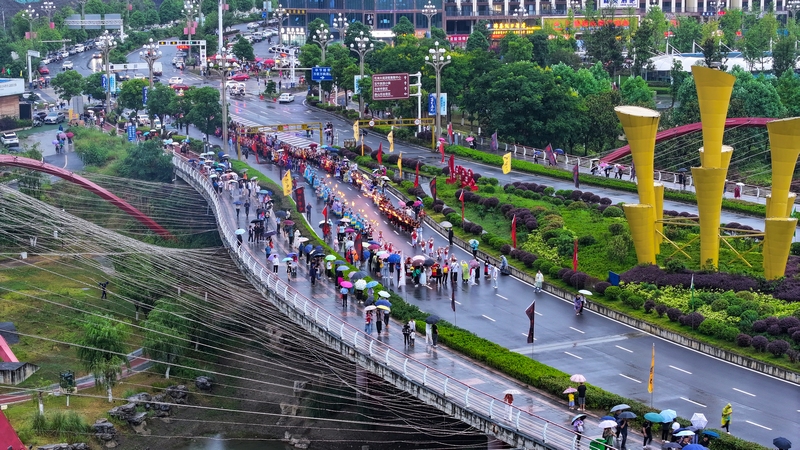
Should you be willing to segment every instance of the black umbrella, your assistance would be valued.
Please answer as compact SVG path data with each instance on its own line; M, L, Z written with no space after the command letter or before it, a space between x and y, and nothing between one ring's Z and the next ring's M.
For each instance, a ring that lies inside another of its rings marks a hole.
M435 261L433 260L434 259L428 258L424 260L423 264L425 267L429 267L435 264Z
M351 281L355 282L357 280L365 278L368 275L364 272L362 271L359 271L352 273L350 276Z
M264 222L264 219L255 219L250 221L252 222L250 223L259 223Z
M782 437L778 437L773 440L773 445L779 449L782 450L787 450L791 448L791 442L786 438Z
M276 230L268 230L270 231L266 231L264 234L265 237L269 237L275 235L277 233Z
M684 173L688 172L688 169L684 168L681 168L676 171L680 173Z
M406 202L406 206L413 206L414 202L413 200L410 200Z
M285 218L287 214L287 212L281 210L281 211L274 212L276 216L281 218Z
M440 319L438 315L432 314L434 315L429 315L425 320L426 323L429 324L433 324L437 323Z
M367 298L364 302L364 306L369 306L373 304L374 302L375 301L371 298Z

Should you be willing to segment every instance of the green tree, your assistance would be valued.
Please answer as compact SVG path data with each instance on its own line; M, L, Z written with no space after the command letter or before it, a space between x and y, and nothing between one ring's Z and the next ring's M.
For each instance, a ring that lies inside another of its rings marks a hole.
M693 42L699 42L702 38L703 31L701 25L696 18L688 16L679 16L677 19L677 25L672 27L671 30L674 36L671 40L672 45L680 52L689 53L693 52Z
M504 61L508 63L520 61L531 61L533 57L533 45L529 40L522 38L516 39L509 42L507 51L504 56Z
M170 155L164 152L162 148L160 140L150 140L145 142L131 147L120 165L119 170L122 175L128 178L145 181L167 183L172 182L173 170Z
M113 402L112 389L122 372L121 366L129 363L124 356L127 353L125 343L128 334L126 325L121 322L116 321L109 316L103 315L98 316L92 315L87 315L83 324L83 333L78 343L78 356L87 371L92 373L98 386L104 386L108 394L108 401Z
M760 70L764 71L764 64L771 46L771 42L777 39L777 22L772 14L766 14L764 17L758 20L749 28L745 32L743 37L742 54L743 58L751 65L760 65Z
M639 26L632 36L632 50L633 62L632 73L637 74L641 74L642 70L647 67L650 58L656 54L656 42L655 38L656 28L654 23L646 17L641 22Z
M136 28L142 28L145 24L146 20L145 19L145 14L140 10L136 10L129 14L128 23L129 27Z
M786 116L786 108L784 108L777 90L773 84L762 75L756 76L749 72L737 67L732 72L736 79L731 97L732 107L735 99L741 103L742 110L741 117L771 117L778 118ZM735 117L738 115L734 115L729 111L729 117Z
M783 72L778 81L776 88L782 105L787 109L787 113L789 117L795 117L800 116L800 79L794 73L792 69L788 69Z
M140 79L134 79L123 82L118 96L117 102L120 107L134 110L136 112L144 109L143 100L143 88L148 85L148 81Z
M610 75L615 76L617 71L621 69L624 59L622 53L622 37L623 29L614 25L613 23L607 23L585 37L587 53L594 61L602 63L604 68Z
M626 104L640 106L653 109L655 108L654 95L654 91L649 88L646 81L639 76L634 77L629 77L624 79L620 87L620 91L622 102Z
M394 41L397 42L397 38L401 36L407 36L405 35L415 36L415 28L409 19L405 16L401 16L396 25L391 29L395 36Z
M702 35L701 48L704 58L704 62L707 67L717 68L724 71L728 69L724 62L727 61L727 53L723 51L721 45L722 37L722 33L719 29L719 22L716 20L711 20L702 26Z
M253 45L246 39L240 37L233 46L232 49L232 53L238 58L243 61L254 61L255 57Z
M655 48L660 49L664 41L665 34L669 29L669 22L666 17L666 14L657 6L653 6L648 11L644 19L648 21L652 24L653 42Z
M152 9L147 9L145 13L145 24L148 25L153 25L158 24L160 23L160 19L159 15L158 10L150 8Z
M601 153L615 147L617 142L617 138L622 132L621 125L614 111L615 107L621 104L620 90L606 90L608 91L588 95L585 99L585 103L587 107L587 128L584 142L585 156L589 153Z
M372 37L371 32L371 28L359 21L351 22L346 31L343 43L345 47L350 48L350 45L355 43L355 38L362 36L362 35L371 39Z
M781 75L790 69L794 69L797 57L797 52L795 48L797 38L794 34L782 35L773 46L772 50L773 68L773 73L776 75Z
M431 28L431 39L435 41L444 42L448 42L447 36L445 30L441 28L433 26Z
M742 30L744 13L739 9L727 9L726 14L720 17L720 28L723 32L723 41L729 48L736 48L737 32Z
M185 95L189 100L192 106L186 117L187 121L198 128L201 132L205 134L207 139L209 134L213 133L215 129L222 126L221 117L222 113L220 101L220 92L212 87L201 87L203 88L193 89L186 91Z
M97 72L90 75L84 79L83 94L95 99L104 99L106 94L106 89L102 85L102 77L106 74L99 72Z
M678 95L678 92L684 81L690 75L684 70L681 60L675 59L672 66L670 70L671 84L670 83L671 105L671 109L674 105Z
M148 112L153 115L158 116L163 124L165 115L174 115L174 111L172 108L174 105L173 99L177 96L174 90L163 84L156 84L148 93L147 108Z
M178 125L178 129L182 129L185 124L186 130L187 135L190 122L187 120L187 116L192 107L192 102L186 95L180 96L176 96L171 100L169 108L173 111L173 116L176 120ZM186 92L190 92L194 89L190 89Z
M538 30L527 37L531 42L533 46L532 54L533 61L541 67L547 67L550 63L550 53L549 36L547 32L543 30ZM487 49L488 47L488 41L487 43Z
M484 33L476 30L471 33L468 38L466 44L466 52L479 51L487 51L489 47L489 42L486 37Z
M162 24L171 22L178 19L182 16L182 12L183 2L179 0L164 0L159 7L158 11L160 20Z
M58 74L52 79L51 84L59 98L66 101L70 101L72 97L81 95L85 87L85 80L76 70L68 70Z
M143 348L146 355L162 362L166 365L165 378L169 379L170 371L173 364L177 364L186 351L189 343L188 334L190 330L189 320L187 319L188 311L165 298L156 302L155 308L148 314L147 319L143 324L144 334Z

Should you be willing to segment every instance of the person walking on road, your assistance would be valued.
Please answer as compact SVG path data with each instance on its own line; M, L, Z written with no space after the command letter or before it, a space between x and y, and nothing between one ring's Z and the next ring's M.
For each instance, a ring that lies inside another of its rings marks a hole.
M583 419L579 418L573 422L573 429L577 436L576 437L576 442L579 446L582 435L584 431L584 424Z
M642 428L642 433L644 438L643 443L643 447L646 448L648 444L652 442L652 422L646 420L643 425Z
M438 328L437 324L434 323L431 327L432 335L432 345L435 349L436 348L438 344Z
M383 323L383 313L381 309L377 309L376 312L375 323L377 334L380 335L382 331Z
M542 273L541 270L538 270L535 276L535 292L541 292L542 290L542 286L544 278Z
M627 419L622 419L618 427L618 431L619 435L618 435L621 439L619 450L626 450L626 445L628 433L629 425Z
M729 430L731 418L733 411L732 407L730 403L729 403L723 408L722 412L721 423L722 427L726 430L727 434L730 434L730 430Z
M364 332L371 335L372 333L372 311L367 311L365 315L365 325Z
M249 200L246 200L244 203L244 207L246 218L247 219L249 220L249 213L250 207L251 205Z
M491 275L493 282L493 286L496 290L498 287L499 269L496 265L492 265L490 271L491 271Z
M107 299L107 287L109 283L109 281L104 281L97 284L101 287L101 299Z
M578 404L578 411L585 411L585 404L586 392L587 388L583 382L581 382L577 388L578 392L578 398L577 396Z
M453 240L454 234L453 229L451 226L448 230L448 238L449 246L453 247Z
M409 346L410 342L410 337L411 331L410 327L408 323L407 323L403 325L402 333L404 337L404 346Z
M312 206L309 204L307 204L306 209L306 217L310 224L311 221L311 216Z
M431 324L426 323L425 330L425 340L426 346L431 344L432 342L432 328Z

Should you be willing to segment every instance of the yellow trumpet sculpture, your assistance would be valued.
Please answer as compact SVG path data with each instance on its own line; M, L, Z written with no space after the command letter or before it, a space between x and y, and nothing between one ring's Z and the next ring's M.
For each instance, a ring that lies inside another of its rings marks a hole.
M771 198L767 211L767 218L777 218L788 217L787 211L791 212L791 206L787 207L789 196L789 190L795 168L800 151L800 117L771 121L767 125L769 135L772 169L772 189Z
M630 227L636 250L638 262L656 264L655 255L659 253L660 238L657 234L655 225L659 216L663 216L663 186L657 191L653 180L654 176L654 161L655 139L661 114L651 109L633 106L619 106L614 109L623 126L637 173L638 182L637 187L640 204L623 205Z
M767 218L765 222L765 235L762 252L763 258L764 275L766 279L771 280L777 279L784 276L787 262L790 250L791 241L797 225L797 219L791 218Z

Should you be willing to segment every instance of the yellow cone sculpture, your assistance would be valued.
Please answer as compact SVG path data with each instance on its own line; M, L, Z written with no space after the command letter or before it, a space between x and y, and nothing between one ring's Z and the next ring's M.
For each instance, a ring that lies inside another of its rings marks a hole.
M655 256L658 252L660 241L657 237L655 223L663 205L663 187L660 191L661 201L657 203L656 192L653 180L655 139L659 124L660 114L656 111L645 108L633 106L619 106L614 109L623 126L627 140L629 144L638 179L637 188L639 196L639 204L627 205L623 206L630 228L639 263L647 263L656 264Z

